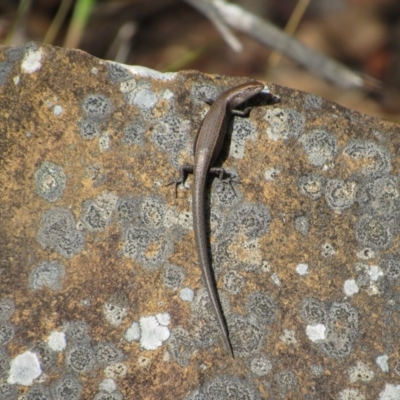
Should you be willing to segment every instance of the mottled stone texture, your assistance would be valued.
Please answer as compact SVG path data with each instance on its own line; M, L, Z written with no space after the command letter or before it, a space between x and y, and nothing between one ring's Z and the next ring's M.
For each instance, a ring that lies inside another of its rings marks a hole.
M0 216L0 398L15 399L24 392L28 398L87 399L385 399L400 398L400 157L400 126L370 118L308 94L270 84L268 89L282 100L275 105L256 98L249 118L235 117L230 129L231 139L223 158L224 168L237 175L233 187L213 178L208 197L212 260L236 358L232 359L222 345L221 335L202 282L192 232L189 191L179 188L177 199L169 182L177 177L179 164L191 163L193 138L209 106L204 101L245 79L211 76L192 71L166 75L140 67L129 67L97 59L79 51L31 44L17 48L0 47Z

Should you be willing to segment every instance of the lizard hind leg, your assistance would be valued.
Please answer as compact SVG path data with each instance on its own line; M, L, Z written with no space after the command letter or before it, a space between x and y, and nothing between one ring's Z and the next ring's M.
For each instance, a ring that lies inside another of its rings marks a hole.
M240 181L235 179L237 176L231 173L226 171L224 168L216 167L211 167L209 171L211 174L216 175L221 182L225 184L229 184L235 196L237 196L235 190L233 186L233 183L240 183Z
M180 169L180 174L178 178L171 181L164 185L167 186L174 185L175 189L175 198L177 198L177 189L180 184L184 184L187 178L188 174L192 174L194 169L193 165L182 165Z

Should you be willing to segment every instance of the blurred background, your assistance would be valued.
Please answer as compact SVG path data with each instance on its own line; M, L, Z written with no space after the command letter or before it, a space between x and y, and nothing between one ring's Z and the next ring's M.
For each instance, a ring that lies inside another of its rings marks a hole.
M238 0L228 3L221 0L0 0L0 44L5 45L21 45L32 40L69 48L79 48L97 57L127 64L140 65L161 71L176 71L186 69L196 69L203 72L250 77L313 93L352 109L368 114L400 123L400 0ZM249 25L248 21L257 21L255 25Z

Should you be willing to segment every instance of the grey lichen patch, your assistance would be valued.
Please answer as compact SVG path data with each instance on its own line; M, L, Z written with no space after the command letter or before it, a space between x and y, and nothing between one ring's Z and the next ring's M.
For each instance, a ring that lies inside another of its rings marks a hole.
M312 297L303 299L300 310L300 315L305 322L310 325L323 324L325 323L327 315L327 308L325 304L321 301Z
M40 342L33 347L32 352L34 352L37 356L39 360L42 370L49 372L53 369L55 368L57 359L57 353L50 348L47 343L43 342Z
M356 198L364 214L371 214L376 216L385 220L395 220L400 218L400 199L399 178L392 175L386 175L381 177L368 179L359 189L357 192Z
M119 198L116 208L118 220L123 226L127 224L132 223L139 218L139 206L142 199L136 198L131 198L128 197L124 198Z
M137 116L133 122L125 126L123 130L123 134L122 143L129 145L135 145L142 146L144 143L144 138L147 128L145 121L142 116Z
M5 377L0 377L0 400L12 400L17 399L18 390L18 386L14 384L9 384L7 380L7 376L3 376Z
M79 125L80 133L83 139L90 140L100 136L101 132L101 130L98 122L93 120L89 118L84 118L79 121Z
M298 184L299 190L302 195L306 196L312 200L316 200L320 198L323 194L325 185L325 178L322 176L314 174L299 177Z
M164 200L157 196L149 196L139 200L133 199L126 199L117 206L119 217L122 222L126 222L123 229L123 235L122 239L123 243L122 251L125 257L130 258L136 261L144 268L150 271L160 268L166 261L173 250L173 246L172 235L166 234L172 230L165 228L166 223L165 220L167 208ZM127 222L133 220L136 223L128 224Z
M309 110L315 109L320 109L323 103L323 99L320 97L313 94L307 94L305 97L305 99L304 104L306 109L311 109Z
M89 325L84 321L77 321L70 321L65 324L65 335L66 333L68 343L77 344L81 344L88 343L92 340L89 334Z
M297 389L297 379L296 375L293 371L285 370L287 371L283 371L275 376L275 381L281 394L285 395L286 394Z
M44 161L40 166L35 173L35 182L37 193L48 202L54 202L58 200L62 197L66 184L66 176L64 172L63 168L54 163L49 161Z
M95 121L99 121L103 120L108 117L112 110L111 101L105 96L101 94L89 94L84 98L82 105L82 110L88 119Z
M66 258L71 258L75 255L81 252L85 244L85 237L82 231L77 231L74 217L71 211L65 208L57 207L44 211L41 218L37 235L37 240L43 249L50 249L55 251L60 255Z
M4 322L9 320L13 314L15 310L15 305L13 300L8 298L0 298L0 323Z
M356 195L357 185L354 181L338 179L328 179L326 183L325 193L325 197L327 205L331 208L336 211L341 212L349 208L354 204Z
M108 365L123 361L125 357L123 351L114 344L107 342L100 342L94 346L94 350L96 357L97 363L100 368L104 368Z
M8 322L2 322L0 325L0 346L4 345L10 342L13 338L15 334L15 326L12 324Z
M310 220L308 216L306 215L299 215L294 218L294 225L297 232L304 236L307 236L310 228Z
M250 315L254 315L260 320L260 324L273 324L277 316L278 309L275 301L271 297L264 293L258 292L254 292L249 295L248 302L246 306Z
M271 223L271 215L267 206L263 204L249 203L244 202L241 203L231 211L227 225L227 231L236 233L240 232L245 234L250 238L256 238L260 237L268 232L270 221Z
M264 356L259 356L252 359L250 364L250 368L253 374L254 374L259 377L265 376L269 374L273 367L273 365L271 361L268 357Z
M9 75L13 67L13 64L9 62L0 62L0 86L4 85L7 81Z
M139 225L139 226L130 225L123 231L123 246L122 251L125 257L130 258L136 261L145 269L150 271L158 269L164 264L172 252L173 250L173 243L168 236L167 238L164 230L158 231L151 230Z
M154 126L150 139L161 151L165 151L169 156L171 163L176 167L180 167L180 161L177 157L186 147L186 145L191 128L191 124L189 120L182 119L176 115L170 114L160 119Z
M166 264L163 269L163 282L166 287L171 290L178 290L179 288L183 283L185 279L186 275L186 271L183 267L172 264Z
M275 141L289 139L287 138L291 137L297 138L303 133L305 124L305 120L304 116L295 110L290 108L284 109L279 108L275 107L276 108L269 108L266 113L264 118L268 123L267 134L270 139Z
M128 68L123 65L116 63L112 62L108 62L107 65L109 75L110 79L113 83L118 83L126 81L132 79L132 74L129 70Z
M147 227L153 229L161 229L164 225L164 221L167 208L165 200L160 197L156 196L152 196L143 198L140 204L139 209L139 217L142 223Z
M389 173L391 169L391 158L389 152L381 146L376 143L376 142L357 139L358 140L351 140L348 145L344 148L343 153L346 156L351 158L359 166L359 170L362 175L377 177Z
M47 387L43 384L39 384L34 386L26 393L25 398L27 400L47 400L51 399L50 391L48 387Z
M218 376L213 379L203 384L199 391L200 398L209 399L221 400L230 398L234 399L251 400L261 400L260 392L248 381L244 379L241 379L235 376Z
M188 366L192 355L194 350L193 344L193 340L188 332L182 327L179 326L171 330L171 333L168 342L169 351L173 359L176 363L182 367Z
M328 356L334 359L342 359L350 355L352 350L354 341L358 335L359 331L358 321L359 319L357 310L348 303L333 303L329 310L326 322L326 339L321 345L322 349Z
M115 194L105 191L100 194L96 199L92 200L88 200L84 202L82 214L80 220L84 228L91 232L100 232L104 231L109 224L113 213L117 206L118 198Z
M235 295L239 294L242 290L245 284L245 281L243 277L236 271L228 271L223 277L223 285L224 289L230 293Z
M382 256L381 264L380 264L383 270L385 275L390 283L395 284L399 282L400 280L400 254L396 253L397 254L388 254L383 257Z
M217 212L222 210L220 209L232 208L233 205L243 202L243 194L239 191L240 187L235 180L236 174L232 171L225 170L226 174L222 179L214 179L212 183L211 204L213 208L218 206L219 210L215 210L210 217L212 219L211 224L217 224L220 228L221 224L216 221L222 221L221 212Z
M33 269L29 277L28 287L33 290L37 290L46 287L53 290L58 291L62 290L62 282L64 278L66 273L66 269L64 265L59 261L42 261Z
M266 326L262 324L259 319L255 318L238 315L231 315L228 321L228 325L232 344L236 355L242 357L246 357L258 355L265 343L267 332Z
M247 140L254 140L257 136L257 132L254 124L250 121L246 119L240 118L235 118L231 121L233 126L231 142L229 151L230 155L234 158L239 159L243 158L245 153L245 145Z
M360 217L357 222L355 229L356 237L357 241L362 245L369 247L375 250L380 250L388 248L392 242L393 238L389 223L371 215L366 214Z
M4 346L0 347L0 382L2 377L6 376L10 366L9 363L11 360L8 350ZM1 394L1 390L0 388L0 392ZM1 400L1 396L0 394L0 398Z
M207 102L211 102L215 100L221 92L222 89L218 89L215 85L205 85L197 84L197 83L192 86L191 91L191 98L194 102L199 103L203 105Z
M325 130L320 129L316 129L306 133L301 136L299 140L302 143L304 151L306 154L310 163L314 166L318 167L322 167L332 162L335 158L337 154L338 149L337 142L337 138L331 133Z
M77 400L80 398L80 394L82 389L82 385L78 378L75 374L65 374L51 384L51 388L50 388L52 396L57 399L62 400Z
M67 351L66 358L66 365L70 368L75 372L79 374L83 373L84 374L91 372L95 368L96 364L96 357L94 352L91 346L87 344L80 344L74 345Z

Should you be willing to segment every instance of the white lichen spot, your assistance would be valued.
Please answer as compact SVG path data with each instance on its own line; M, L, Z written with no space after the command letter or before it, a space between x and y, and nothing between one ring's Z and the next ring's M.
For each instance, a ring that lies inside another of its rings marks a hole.
M17 75L13 77L13 81L15 85L18 85L20 81L20 75Z
M22 60L21 69L23 73L31 74L41 69L42 65L41 61L42 57L42 50L40 49L35 50L33 49L29 49L26 53L24 59Z
M42 372L39 361L38 357L35 353L28 351L24 352L26 353L21 354L16 357L11 361L10 366L9 376L7 382L10 384L17 384L25 386L29 386L32 385L33 381L40 376Z
M135 65L134 66L128 65L124 65L124 67L128 70L134 75L145 78L152 78L157 80L168 81L174 80L177 74L175 73L162 73L158 71L146 67Z
M108 393L111 393L117 390L117 386L115 381L111 378L107 378L102 381L101 381L99 385L99 389Z
M60 352L64 350L66 346L66 337L64 332L52 331L47 340L47 345L48 343L49 348L56 352Z
M273 366L271 362L268 358L264 356L259 356L261 357L257 357L252 360L250 366L251 370L255 375L260 376L264 376L268 374L271 370Z
M160 325L167 326L170 324L171 320L170 314L168 313L160 313L156 315L156 318Z
M150 365L151 361L151 359L147 357L143 356L140 356L138 359L138 365L142 368L148 367Z
M384 390L379 394L379 400L399 400L400 398L400 385L396 385L387 383Z
M194 292L191 288L187 287L180 289L179 296L182 301L192 302L194 298Z
M365 248L360 250L356 252L357 257L363 260L367 260L375 258L375 251L369 248Z
M318 324L314 325L307 325L306 329L306 333L309 339L314 342L318 342L324 340L325 340L325 338L326 326L322 324Z
M105 303L103 307L103 313L107 322L114 326L119 326L122 322L123 318L127 315L127 311L126 308L120 307L110 303Z
M297 273L298 274L302 276L307 275L309 273L308 268L309 268L308 264L304 263L301 263L297 265L295 269Z
M358 382L356 381L368 382L372 380L374 376L374 374L373 370L368 367L368 365L360 361L358 361L356 365L357 366L351 367L348 369L348 373L350 382L353 383Z
M133 322L131 326L126 330L124 337L126 341L130 343L133 341L138 341L140 338L140 328L138 322Z
M155 316L151 316L147 317L141 317L139 321L140 330L141 334L140 339L140 346L146 350L155 350L162 345L162 342L166 340L170 337L170 333L169 329L165 326L161 325Z
M104 133L100 136L99 141L99 148L101 152L104 152L110 149L111 138L110 137L108 133Z
M59 105L55 105L53 109L53 111L54 115L58 116L62 114L63 110L63 107Z
M295 331L291 330L285 329L282 335L280 336L280 340L284 343L288 345L293 345L297 344L297 341L295 335Z
M344 389L338 393L338 400L365 400L365 396L357 389Z
M97 75L99 71L97 67L92 67L91 72L92 74Z
M167 89L168 90L165 90L162 96L162 98L166 100L170 100L174 98L174 93Z
M321 376L324 372L324 368L320 365L316 365L314 364L310 366L311 371L314 376Z
M358 293L359 291L359 287L354 279L349 279L344 282L344 291L346 296L353 296L353 295Z
M264 260L261 265L261 270L264 272L271 272L272 266L271 268L271 264L267 261Z
M275 273L274 272L271 276L271 279L275 285L280 286L281 286L281 282L277 274Z
M389 358L385 353L384 355L378 356L376 359L376 363L380 368L382 371L383 372L388 373L389 371L389 366L388 362Z
M120 83L120 91L123 93L128 93L132 91L137 87L137 83L135 79L130 79L126 81Z
M115 379L119 379L125 377L127 373L127 367L124 363L118 362L105 367L104 374L107 378Z
M380 277L384 275L382 270L379 266L373 265L372 267L371 265L368 271L368 275L370 276L371 281L375 282L379 280Z
M272 181L276 180L278 176L279 176L281 172L279 169L275 168L269 168L271 169L267 169L264 173L264 179L267 181Z
M128 100L129 104L134 105L142 109L146 110L151 109L157 104L158 100L156 93L155 93L151 90L147 88L139 88L130 94Z

